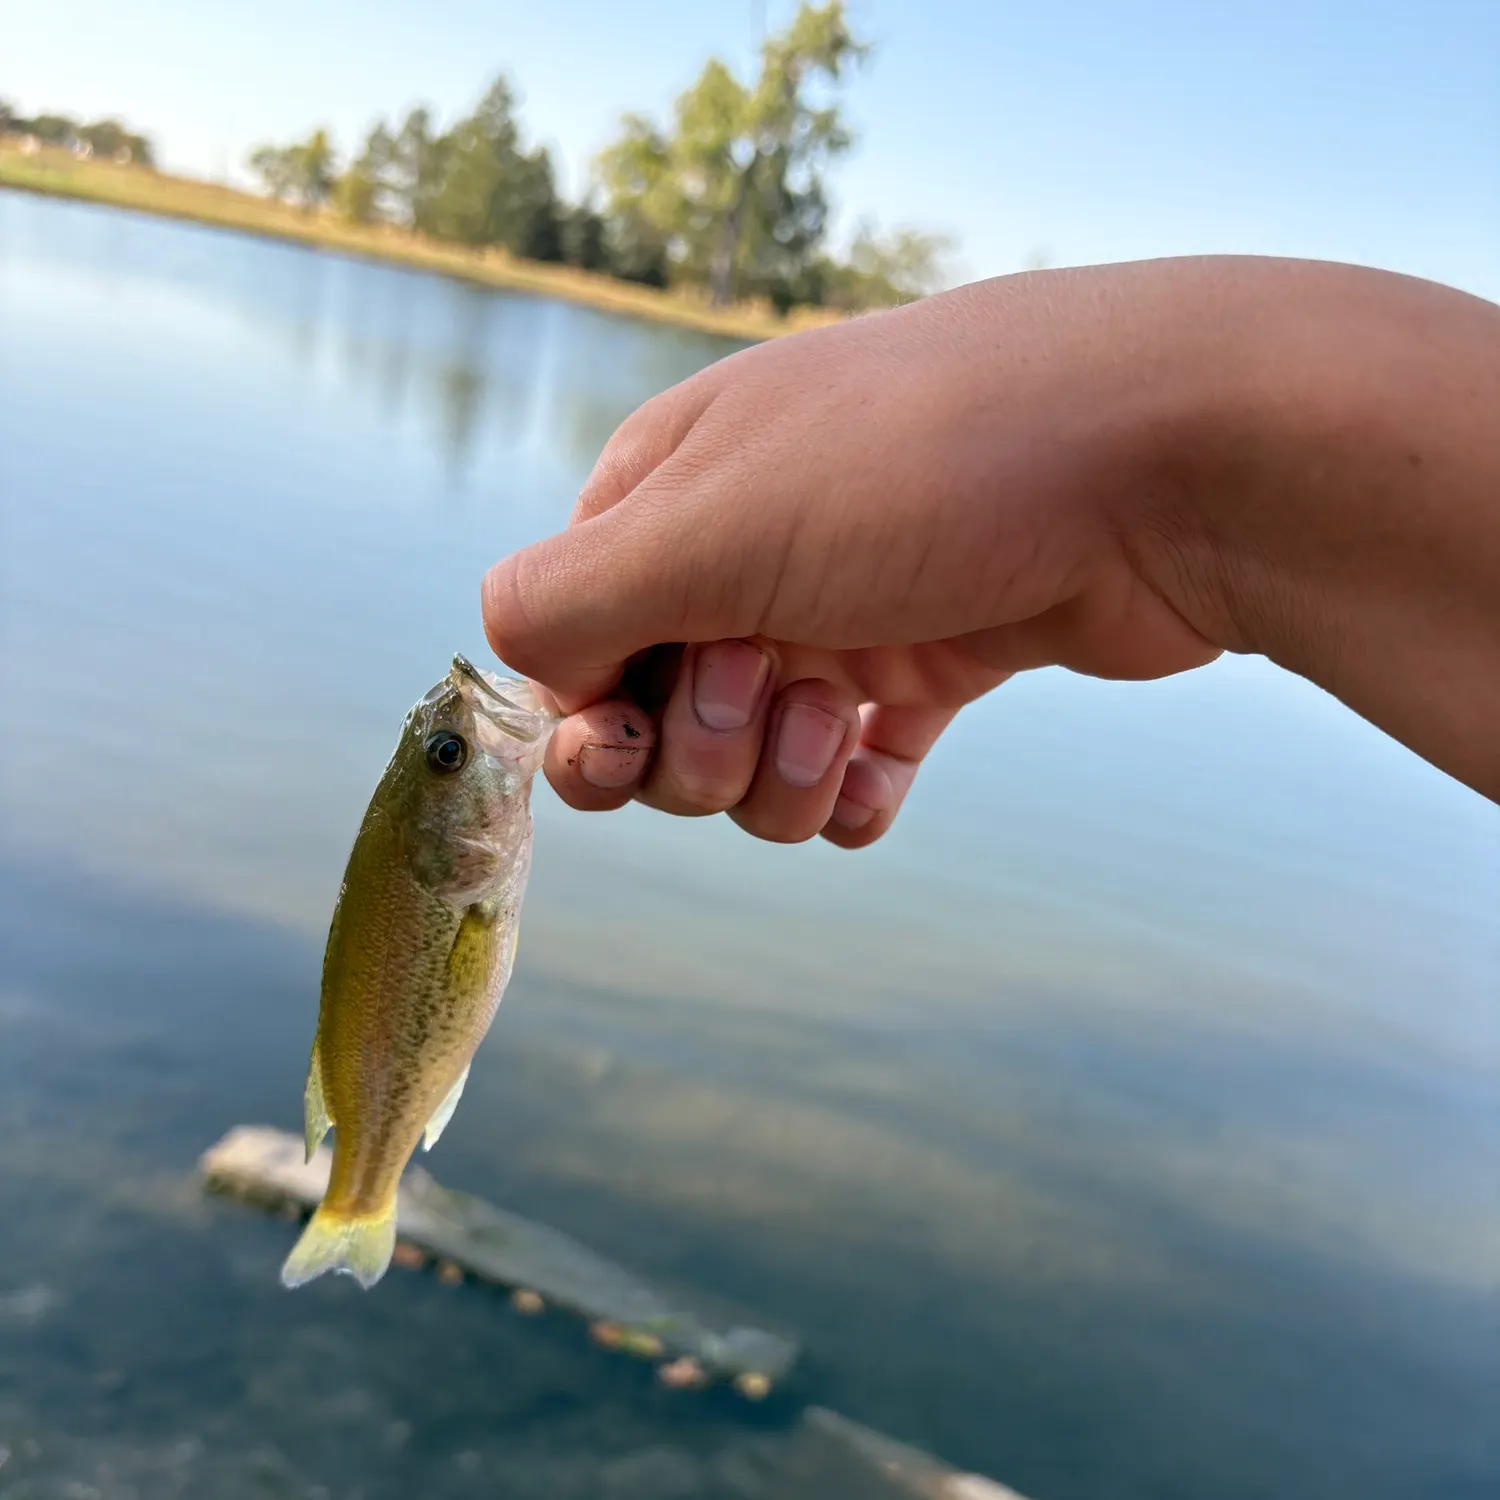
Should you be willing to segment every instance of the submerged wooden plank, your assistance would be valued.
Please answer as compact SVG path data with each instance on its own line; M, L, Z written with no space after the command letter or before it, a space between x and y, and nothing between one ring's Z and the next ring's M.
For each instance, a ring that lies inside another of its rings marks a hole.
M779 1481L778 1500L830 1500L836 1496L857 1496L859 1500L1025 1500L1017 1492L982 1476L958 1471L929 1454L864 1427L826 1408L808 1407L794 1432Z
M411 1167L403 1177L398 1196L397 1235L407 1246L417 1246L446 1265L516 1290L522 1311L550 1302L591 1322L597 1340L641 1357L669 1359L682 1384L694 1383L693 1377L731 1379L749 1397L763 1396L793 1365L798 1351L793 1341L761 1328L738 1325L686 1305L565 1234L469 1195L444 1188L421 1167ZM270 1127L246 1125L233 1128L200 1158L200 1170L208 1189L272 1208L291 1204L307 1211L316 1206L326 1190L333 1153L324 1145L306 1162L301 1138Z
M789 1370L799 1353L794 1341L758 1328L738 1325L687 1306L561 1232L440 1185L421 1167L412 1167L403 1178L398 1201L398 1232L407 1264L414 1245L446 1267L512 1288L523 1311L549 1302L588 1320L597 1340L661 1363L660 1373L666 1384L688 1385L729 1378L744 1395L760 1398ZM1018 1493L983 1476L957 1471L931 1455L862 1426L826 1408L810 1406L801 1413L772 1464L764 1500L1024 1500ZM325 1145L306 1163L302 1138L269 1127L241 1126L231 1130L199 1159L207 1189L272 1209L316 1207L326 1189L332 1157Z

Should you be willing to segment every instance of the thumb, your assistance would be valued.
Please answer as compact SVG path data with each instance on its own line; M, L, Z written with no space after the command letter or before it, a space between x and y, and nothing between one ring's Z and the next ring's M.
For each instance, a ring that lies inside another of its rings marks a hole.
M606 696L618 682L629 658L653 646L753 633L753 614L720 576L728 551L711 552L704 536L711 528L691 523L703 505L674 503L675 484L649 482L617 505L497 562L486 575L481 593L486 639L502 662L550 690L566 714Z

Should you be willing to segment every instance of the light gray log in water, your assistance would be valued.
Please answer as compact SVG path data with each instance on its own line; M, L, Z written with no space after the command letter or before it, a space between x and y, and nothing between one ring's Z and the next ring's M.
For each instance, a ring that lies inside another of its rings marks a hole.
M533 1293L592 1322L625 1351L646 1357L665 1355L695 1360L708 1377L735 1378L752 1393L760 1394L788 1371L797 1356L796 1344L771 1332L717 1320L685 1305L564 1234L466 1194L441 1187L424 1169L412 1166L401 1180L396 1224L399 1238L488 1281ZM200 1169L208 1189L272 1207L293 1204L305 1210L315 1207L326 1191L333 1154L325 1145L306 1163L302 1139L267 1126L238 1126L230 1131L200 1158Z
M595 1323L619 1330L621 1347L638 1355L694 1360L710 1376L735 1379L742 1390L760 1395L790 1368L798 1353L795 1343L778 1335L701 1315L565 1235L473 1197L443 1188L419 1166L403 1177L398 1202L398 1237L487 1281L536 1294ZM981 1476L959 1472L926 1453L896 1441L821 1407L807 1407L774 1460L766 1495L777 1500L1024 1500L1018 1493ZM311 1209L322 1199L328 1180L332 1154L325 1145L306 1163L302 1138L269 1127L239 1126L204 1153L199 1165L208 1189L268 1207Z
M958 1472L928 1454L880 1434L824 1408L809 1407L796 1428L778 1478L777 1500L905 1500L1024 1500L1018 1493L982 1476Z

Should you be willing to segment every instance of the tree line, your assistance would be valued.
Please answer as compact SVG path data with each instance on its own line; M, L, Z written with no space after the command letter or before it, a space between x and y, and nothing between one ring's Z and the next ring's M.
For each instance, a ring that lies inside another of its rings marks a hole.
M786 29L763 43L757 76L743 81L716 57L677 100L665 124L631 113L622 119L618 136L597 156L583 200L571 204L560 195L548 150L527 144L510 79L498 76L469 115L440 130L429 107L414 108L399 123L379 121L347 162L323 129L289 146L260 146L248 161L270 195L310 210L336 212L355 222L396 224L442 241L477 247L498 246L520 257L568 264L659 287L694 287L717 306L759 298L784 311L799 304L855 311L907 301L942 285L950 241L907 228L882 237L868 222L857 227L848 255L836 257L828 251L828 171L854 144L838 95L839 86L870 52L850 29L843 0L805 1Z
M127 129L121 122L112 118L83 122L58 114L43 114L32 117L21 116L6 100L0 100L0 134L31 138L42 144L67 149L98 158L150 167L155 165L154 149L148 139Z

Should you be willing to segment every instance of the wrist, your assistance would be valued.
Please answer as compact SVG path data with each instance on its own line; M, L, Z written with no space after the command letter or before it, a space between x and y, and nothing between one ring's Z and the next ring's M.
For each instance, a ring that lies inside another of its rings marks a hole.
M1413 508L1412 493L1441 485L1422 474L1462 446L1463 376L1453 380L1440 325L1460 295L1388 274L1347 267L1280 261L1203 262L1202 285L1185 287L1170 320L1155 401L1144 413L1144 474L1137 522L1155 577L1227 649L1279 656L1291 650L1314 593L1325 611L1352 591L1354 613L1363 615L1374 594L1397 585L1414 543L1450 548L1457 563L1472 551L1473 537L1453 526L1443 494Z
M1500 740L1500 310L1461 293L1391 274L1310 263L1243 261L1204 265L1206 285L1187 297L1175 380L1164 383L1142 510L1140 565L1147 578L1208 639L1230 651L1261 654L1317 683L1462 779L1496 796L1495 746Z

